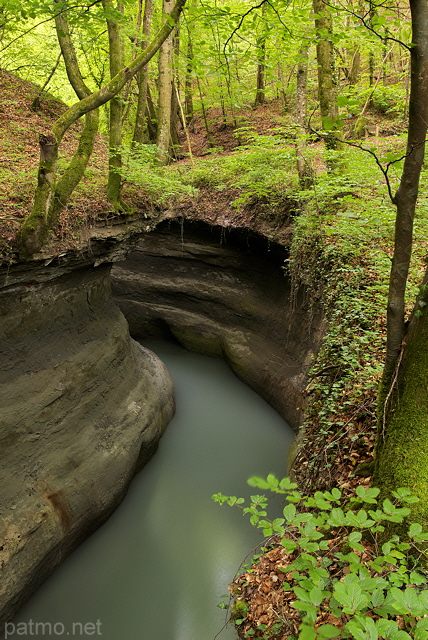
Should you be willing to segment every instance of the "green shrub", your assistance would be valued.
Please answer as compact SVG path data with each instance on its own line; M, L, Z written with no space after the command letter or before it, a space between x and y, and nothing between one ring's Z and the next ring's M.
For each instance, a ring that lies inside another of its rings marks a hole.
M120 173L123 179L128 182L137 185L143 189L147 197L153 204L158 205L173 204L188 196L192 196L196 194L196 189L188 184L184 184L179 174L169 167L165 167L157 166L155 160L157 146L146 144L140 144L130 149L126 147L121 150L122 160L122 166Z
M253 477L248 481L251 486L283 495L287 503L280 518L269 519L267 515L267 498L263 495L252 496L250 505L244 506L243 499L216 493L212 499L220 504L236 505L249 515L251 524L262 529L264 536L274 536L285 551L286 561L281 569L286 575L281 588L291 596L291 606L300 612L299 640L312 640L338 637L359 640L426 640L428 636L428 574L425 568L427 556L424 548L428 535L418 523L404 524L411 512L408 505L418 501L405 487L393 492L393 501L387 498L379 502L379 489L358 486L354 495L346 498L338 488L308 496L302 495L288 477L280 480L270 473L267 478ZM403 536L394 535L385 540L386 529L391 523L403 527ZM272 636L272 629L261 630L256 626L247 636L267 638ZM328 612L335 624L322 622Z

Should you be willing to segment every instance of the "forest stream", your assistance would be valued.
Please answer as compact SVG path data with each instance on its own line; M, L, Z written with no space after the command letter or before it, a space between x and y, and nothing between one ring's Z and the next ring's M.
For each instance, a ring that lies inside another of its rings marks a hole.
M108 521L62 564L37 592L9 626L8 638L22 637L20 630L32 628L31 636L39 640L58 636L85 637L101 637L106 640L231 640L237 636L231 626L224 628L225 612L217 606L247 553L249 561L263 537L237 509L217 506L211 499L211 495L218 492L243 496L254 492L245 483L252 474L263 475L272 472L280 476L285 475L287 450L293 439L293 432L269 405L235 376L222 360L188 352L174 344L150 341L143 344L157 353L169 369L176 389L177 411L162 440L157 454L134 480L124 501Z

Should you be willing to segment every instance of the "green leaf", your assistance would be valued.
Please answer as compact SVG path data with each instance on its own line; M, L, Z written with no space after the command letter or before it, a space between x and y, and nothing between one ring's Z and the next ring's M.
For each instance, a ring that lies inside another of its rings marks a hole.
M366 489L362 486L358 486L356 490L356 495L360 498L365 502L374 504L378 503L376 499L381 490L375 487Z
M317 612L317 608L313 605L308 602L306 602L301 600L297 600L292 603L293 608L297 609L297 610L305 612L309 614L313 614L316 619Z
M376 620L376 627L379 635L383 638L389 639L393 637L398 630L398 625L396 621L388 620L384 618Z
M412 523L410 527L409 526L408 536L412 538L418 535L422 532L422 526L418 523Z
M366 607L369 600L367 595L363 593L359 585L355 583L347 584L338 581L334 586L334 596L339 603L343 605L344 612L348 614L360 611Z
M340 527L345 525L346 524L346 520L345 515L342 509L338 508L333 508L330 513L329 520L328 518L328 523L333 527Z
M348 542L351 547L351 548L356 549L363 551L364 547L360 544L359 543L362 537L362 533L358 531L352 531L348 536Z
M385 599L385 597L384 593L382 589L374 589L371 595L371 602L373 607L378 607L382 605Z
M280 544L284 547L287 552L287 553L291 553L298 547L297 543L287 538L282 538Z
M420 597L417 591L413 588L408 587L404 591L396 587L391 587L390 594L393 599L392 604L396 609L397 613L402 614L423 615L427 612L425 600L424 596Z
M315 586L310 590L309 595L309 599L312 604L316 606L320 605L324 598L324 594L319 588Z
M321 637L328 638L334 638L341 634L341 630L336 627L330 624L325 624L318 627L317 632Z
M250 486L259 488L264 489L269 489L269 485L263 478L256 476L252 476L254 477L249 478L247 482Z
M365 632L361 627L356 620L352 619L345 625L346 632L347 631L352 635L355 640L367 640L367 636Z
M291 482L290 478L286 477L282 479L281 480L279 484L280 488L287 491L295 490L297 488L297 484L293 482Z
M315 640L316 638L316 632L313 627L307 626L309 625L302 624L300 629L299 636L299 640Z
M294 504L290 503L286 505L283 510L283 514L285 518L288 522L292 521L295 518L296 514L296 508Z

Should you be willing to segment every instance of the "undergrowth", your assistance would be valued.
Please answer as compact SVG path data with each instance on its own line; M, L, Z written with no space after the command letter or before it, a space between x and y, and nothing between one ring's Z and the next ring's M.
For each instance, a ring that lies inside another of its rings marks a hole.
M396 489L390 499L378 500L379 489L359 486L353 494L345 496L336 486L329 491L304 496L287 477L280 480L270 473L267 478L253 477L248 481L251 486L282 495L286 501L281 517L271 518L267 515L268 499L265 495L253 495L249 504L245 506L244 499L219 493L212 497L215 502L241 508L251 523L271 539L272 548L258 559L266 566L261 569L266 581L259 581L258 561L234 581L230 588L234 600L230 615L242 638L318 640L338 637L359 640L428 640L428 579L425 547L428 535L418 523L404 524L410 513L410 505L418 500L407 488ZM404 536L386 534L391 524L404 526Z
M353 471L370 476L375 434L377 389L383 367L388 280L391 262L395 210L390 200L381 174L372 158L360 150L347 153L348 170L338 175L323 174L315 178L313 189L300 193L305 211L296 219L288 266L295 292L303 285L308 299L313 306L322 309L325 317L326 332L310 373L307 394L306 419L294 469L301 487L329 488L341 473L343 482ZM426 196L422 193L418 207L415 248L407 294L407 307L411 310L425 267L426 240L428 229L428 209ZM392 188L396 188L397 178L391 175Z

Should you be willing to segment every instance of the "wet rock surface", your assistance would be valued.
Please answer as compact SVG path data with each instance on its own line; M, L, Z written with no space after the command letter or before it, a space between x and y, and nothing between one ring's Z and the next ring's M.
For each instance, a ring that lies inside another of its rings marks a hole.
M130 338L127 322L110 296L110 264L93 267L94 257L53 260L49 265L46 260L17 266L2 273L0 293L0 363L0 440L1 454L0 477L0 620L9 619L25 600L74 547L104 521L121 500L133 475L155 451L159 439L174 410L174 394L169 374L158 358Z
M112 271L113 294L130 325L131 334L140 337L155 336L172 337L187 349L223 357L238 376L275 407L292 426L297 427L302 419L303 392L312 355L317 349L322 333L322 315L312 309L301 290L292 295L290 281L284 270L287 251L284 247L246 229L229 230L204 223L170 221L159 225L157 230L141 237L125 261L116 263Z

